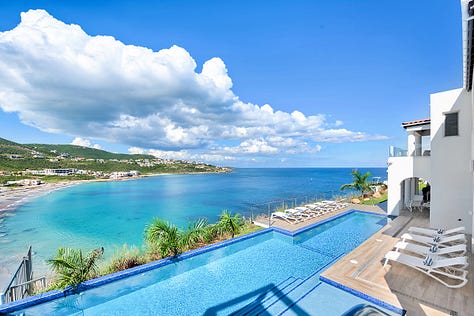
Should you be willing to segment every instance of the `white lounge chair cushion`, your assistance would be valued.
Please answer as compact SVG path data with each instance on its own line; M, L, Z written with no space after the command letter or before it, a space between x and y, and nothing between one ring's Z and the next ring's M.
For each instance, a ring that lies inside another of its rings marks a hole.
M448 287L453 288L459 288L463 286L467 283L467 271L463 269L467 266L467 256L436 260L429 257L424 259L393 251L389 251L385 256L386 261L385 264L390 260L400 263L415 269L429 276ZM443 276L456 283L449 283L438 276Z

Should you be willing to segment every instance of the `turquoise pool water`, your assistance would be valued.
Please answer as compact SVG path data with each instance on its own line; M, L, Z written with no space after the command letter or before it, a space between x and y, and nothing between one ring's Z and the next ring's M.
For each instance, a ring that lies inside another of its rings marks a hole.
M269 231L244 240L185 259L176 261L165 266L63 298L17 312L29 315L211 315L258 315L340 315L355 305L368 302L358 297L321 282L318 277L322 270L366 239L386 224L386 218L376 215L357 212L353 212L292 237L275 231Z

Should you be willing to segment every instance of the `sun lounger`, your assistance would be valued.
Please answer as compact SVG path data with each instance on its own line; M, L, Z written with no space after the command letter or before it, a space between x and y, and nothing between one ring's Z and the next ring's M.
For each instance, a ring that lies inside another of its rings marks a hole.
M384 267L388 262L389 260L394 261L415 269L433 278L437 281L450 288L459 288L463 286L467 283L467 271L463 269L467 266L467 257L464 256L452 258L434 259L428 256L424 259L393 251L389 251L385 256L385 262ZM448 284L447 280L451 280Z
M428 245L437 245L441 247L445 247L456 244L466 243L466 238L464 234L460 234L449 236L443 237L445 236L440 236L430 237L419 235L408 233L404 233L401 237L402 241L412 241Z
M283 212L273 212L271 215L271 219L275 218L284 220L285 221L291 224L294 224L301 221L301 219L294 217Z
M285 213L297 218L298 218L303 221L310 218L311 217L313 217L313 215L308 213L301 209L291 208L292 209L287 209L283 212Z
M301 207L295 207L294 209L300 212L303 216L312 217L316 217L316 214L309 209L310 208L299 206Z
M434 229L428 228L414 227L410 227L409 226L408 231L416 234L421 234L431 236L435 236L439 235L446 236L451 235L457 233L464 233L465 229L465 227L463 226L445 230L443 229Z
M394 246L397 251L402 250L418 254L422 256L430 255L439 256L450 256L457 255L457 256L465 254L467 250L466 244L461 244L452 246L444 247L438 247L437 245L429 246L424 246L416 244L406 242L402 241L398 241Z

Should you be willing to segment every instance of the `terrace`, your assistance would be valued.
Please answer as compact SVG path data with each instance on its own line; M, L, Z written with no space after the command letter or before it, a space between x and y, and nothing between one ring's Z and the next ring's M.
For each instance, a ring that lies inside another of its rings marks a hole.
M471 315L474 310L474 284L472 277L474 270L472 264L474 257L469 244L467 255L470 262L468 276L469 282L463 287L459 289L450 289L420 272L397 263L391 263L384 268L384 255L393 248L398 239L410 226L429 227L429 212L413 212L402 211L398 217L384 228L324 272L321 277L334 282L341 287L349 288L396 306L400 307L407 311L407 315L415 316L422 315Z

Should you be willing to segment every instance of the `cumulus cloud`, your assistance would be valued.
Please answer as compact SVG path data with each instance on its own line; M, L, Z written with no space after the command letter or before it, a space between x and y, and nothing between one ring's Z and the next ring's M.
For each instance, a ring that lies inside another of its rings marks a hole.
M128 150L129 154L146 154L146 150L142 148L134 147L130 147Z
M140 148L154 149L161 153L190 154L187 150L200 149L216 158L228 159L226 153L237 154L263 154L313 152L321 150L317 142L346 142L385 139L384 137L340 128L342 121L329 122L325 115L306 115L298 110L290 113L273 109L269 104L261 106L240 100L232 91L232 80L228 75L225 63L219 58L213 58L203 63L201 72L197 72L197 63L184 48L174 46L156 51L143 47L126 45L110 36L89 36L78 25L62 23L43 10L31 10L21 14L21 23L10 31L0 32L0 106L3 111L17 113L23 123L47 132L80 135L131 146L130 152L141 153ZM239 144L235 146L221 143L226 141Z
M71 143L73 145L81 146L84 147L88 147L97 149L101 149L101 146L98 144L91 145L93 144L88 140L80 137L76 137Z
M187 150L171 151L167 151L151 149L146 152L158 158L166 159L179 160L195 161L202 162L212 162L217 163L236 160L235 158L229 155L213 154L194 153Z

